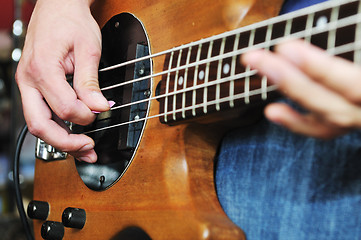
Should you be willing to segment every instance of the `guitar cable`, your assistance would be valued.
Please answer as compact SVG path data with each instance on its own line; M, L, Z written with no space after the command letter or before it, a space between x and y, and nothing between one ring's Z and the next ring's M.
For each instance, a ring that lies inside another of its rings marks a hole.
M19 213L20 217L25 233L27 240L34 240L34 239L31 228L27 219L27 216L24 209L22 196L20 186L20 182L19 178L20 174L19 171L20 159L20 155L21 149L27 133L28 132L28 128L26 124L25 124L20 133L17 140L13 163L13 175L14 189L17 208Z

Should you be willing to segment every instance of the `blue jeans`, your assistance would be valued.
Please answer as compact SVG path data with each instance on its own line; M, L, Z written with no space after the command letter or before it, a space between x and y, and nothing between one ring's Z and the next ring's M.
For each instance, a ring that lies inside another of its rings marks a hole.
M329 141L318 140L293 134L282 128L264 120L254 126L234 131L226 136L221 147L216 168L216 187L220 202L225 211L232 221L243 229L250 240L273 239L305 239L309 240L334 239L361 239L361 133L357 132Z
M217 193L221 204L230 219L244 230L249 240L293 240L297 239L318 240L352 240L361 239L361 132L357 131L330 141L324 141L293 134L281 127L264 120L252 126L234 131L226 136L220 149L215 171ZM288 12L323 0L289 0L284 3L282 13Z

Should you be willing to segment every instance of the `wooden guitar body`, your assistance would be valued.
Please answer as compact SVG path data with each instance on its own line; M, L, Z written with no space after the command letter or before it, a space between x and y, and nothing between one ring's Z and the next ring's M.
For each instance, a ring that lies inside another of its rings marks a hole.
M61 222L62 212L68 207L83 208L86 212L86 222L82 230L65 228L64 239L206 239L245 239L243 232L230 221L223 211L218 201L214 184L214 159L220 139L228 128L221 125L196 122L180 124L172 126L160 122L158 118L152 118L146 122L144 132L132 162L122 177L111 188L101 191L90 190L78 175L74 159L70 156L65 160L47 162L37 159L34 186L34 199L50 203L50 213L47 220ZM262 0L238 0L196 1L184 0L172 1L150 0L137 1L125 0L99 0L93 5L94 15L101 27L113 16L123 12L134 14L143 24L149 38L151 52L155 53L220 33L277 15L282 2ZM162 72L164 65L164 57L153 61L153 72ZM41 239L40 230L43 221L34 219L34 232L36 239ZM149 115L157 115L159 111L159 102L151 101ZM155 77L151 86L153 95L161 77ZM224 120L237 116L237 111L231 112L227 115L221 115ZM212 122L214 117L210 116L207 122Z

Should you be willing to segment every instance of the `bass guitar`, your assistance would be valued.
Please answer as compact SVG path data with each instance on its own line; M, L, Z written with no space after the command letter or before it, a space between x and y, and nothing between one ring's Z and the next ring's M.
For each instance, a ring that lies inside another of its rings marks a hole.
M243 232L227 218L218 201L214 184L214 160L219 142L224 134L234 128L252 123L262 116L262 106L277 96L277 87L269 83L266 77L259 76L256 71L240 64L239 55L258 47L272 51L274 45L286 38L301 38L324 49L331 54L343 57L355 62L360 62L361 27L360 0L331 1L295 12L277 17L282 0L233 0L199 1L181 0L173 1L151 0L142 1L124 0L95 1L92 7L94 17L102 28L103 50L99 68L99 83L105 96L116 103L109 112L100 113L94 123L88 126L71 126L73 132L87 134L95 140L99 161L94 164L82 163L65 154L57 152L45 143L38 139L34 186L34 198L27 211L34 220L35 239L146 239L168 240L183 239L245 239Z

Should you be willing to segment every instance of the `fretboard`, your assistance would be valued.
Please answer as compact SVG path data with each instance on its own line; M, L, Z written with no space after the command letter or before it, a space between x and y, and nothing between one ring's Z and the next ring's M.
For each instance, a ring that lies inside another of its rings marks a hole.
M171 123L237 107L269 101L278 86L270 84L265 76L259 76L256 71L240 64L239 58L241 54L254 49L263 49L272 50L273 46L286 38L299 38L325 49L330 54L345 58L356 63L361 63L361 18L360 9L361 5L359 0L351 0L347 1L330 1L248 26L175 48L167 54L164 66L164 73L160 83L158 95L160 103L161 122L166 123Z

